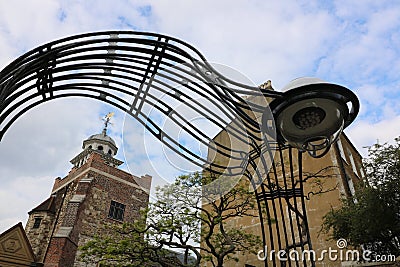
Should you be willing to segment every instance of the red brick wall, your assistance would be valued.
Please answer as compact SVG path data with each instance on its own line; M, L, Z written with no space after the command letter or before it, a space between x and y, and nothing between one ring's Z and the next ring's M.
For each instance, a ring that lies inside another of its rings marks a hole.
M45 258L44 267L71 267L73 266L77 249L77 246L73 243L67 238L57 238L53 237L50 244L48 252Z
M73 168L69 174L63 179L56 179L53 190L55 190L69 183L68 187L64 187L61 191L68 190L62 208L59 204L57 209L61 209L59 218L56 224L54 233L56 234L60 227L73 227L68 237L53 237L50 242L49 248L45 260L45 267L59 267L80 266L76 259L77 251L77 247L82 245L90 239L90 237L105 231L102 226L107 223L119 224L120 222L108 218L108 214L110 206L112 200L125 204L124 221L133 221L139 214L140 209L148 206L149 195L139 186L134 186L111 178L106 176L109 174L132 184L137 185L135 180L139 178L109 165L105 164L104 158L99 153L93 153L85 164L78 168ZM86 196L81 202L70 202L74 195ZM151 183L151 177L145 176L145 184ZM89 167L95 169L83 174ZM98 170L108 174L106 175L95 171ZM84 178L86 182L80 182Z

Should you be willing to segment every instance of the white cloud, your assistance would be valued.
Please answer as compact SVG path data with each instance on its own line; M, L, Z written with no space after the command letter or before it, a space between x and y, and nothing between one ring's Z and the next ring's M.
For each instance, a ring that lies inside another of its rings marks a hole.
M95 126L101 127L98 122L99 106L96 102L87 100L67 99L65 100L57 100L47 104L38 107L30 111L16 121L6 133L1 142L0 151L2 158L0 163L1 169L0 173L4 174L6 170L19 173L26 172L36 175L44 175L55 171L60 168L65 169L65 165L79 150L83 140L88 136L85 132L89 129L95 129ZM16 167L23 161L23 169Z
M2 232L21 221L25 221L28 217L27 213L48 198L54 182L54 178L47 176L37 177L39 176L9 176L7 180L3 179L1 182L2 186L0 189L0 202L3 203L0 207L0 232Z
M378 142L381 144L388 142L388 143L392 143L396 137L400 137L400 116L396 116L389 119L385 119L378 122L373 122L366 120L359 120L357 121L346 130L346 133L350 138L353 143L358 149L361 154L365 157L367 156L367 151L366 147L370 146Z
M277 88L281 88L292 79L312 72L313 64L320 56L327 54L328 45L336 36L336 31L326 31L335 27L335 20L331 18L326 10L313 10L303 9L297 1L275 2L265 2L259 1L253 4L241 1L233 5L227 1L203 1L198 3L188 2L178 5L173 9L169 8L170 4L166 2L160 2L154 9L154 15L159 29L193 43L211 61L226 64L248 75L259 84L271 78Z
M400 11L398 6L378 4L376 1L363 1L362 4L355 1L347 1L344 3L337 1L336 9L333 14L340 23L340 27L335 30L340 33L333 48L328 57L324 59L322 63L319 67L319 73L323 75L328 75L334 78L342 79L347 84L356 85L381 82L385 79L397 79L397 72L399 65L397 57L400 52L398 44L399 19L397 15ZM382 3L386 1L378 1Z

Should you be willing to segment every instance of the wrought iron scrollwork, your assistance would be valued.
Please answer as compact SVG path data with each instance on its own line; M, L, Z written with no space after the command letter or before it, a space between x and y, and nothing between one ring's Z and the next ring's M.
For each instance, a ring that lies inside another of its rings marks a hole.
M282 93L266 90L235 82L224 76L214 69L197 50L190 45L178 39L163 35L128 31L112 31L85 34L69 37L43 45L26 53L10 64L0 72L0 83L2 89L0 93L0 137L2 137L15 120L30 109L44 102L60 98L76 96L95 99L108 103L133 116L156 137L168 147L186 159L201 167L208 164L222 170L223 167L198 156L163 129L159 122L149 115L149 108L161 117L166 118L189 133L199 142L206 146L213 141L180 113L175 111L172 102L184 105L222 130L227 130L229 134L244 142L249 142L243 135L249 135L251 139L260 139L260 126L248 112L264 113L265 107L243 99L243 95L273 97L280 97ZM210 148L231 158L241 159L243 153L232 149L221 143ZM228 173L237 174L242 172L241 168L228 168ZM228 126L229 122L236 121L234 125ZM206 99L207 103L198 100ZM224 112L217 114L216 110Z
M47 98L46 93L48 93L50 98L53 96L52 86L53 84L53 68L54 70L56 64L55 55L51 53L47 53L51 50L51 47L47 46L40 50L39 53L39 57L43 56L46 59L41 61L42 64L37 70L36 76L37 75L36 85L38 92L42 95L43 99Z

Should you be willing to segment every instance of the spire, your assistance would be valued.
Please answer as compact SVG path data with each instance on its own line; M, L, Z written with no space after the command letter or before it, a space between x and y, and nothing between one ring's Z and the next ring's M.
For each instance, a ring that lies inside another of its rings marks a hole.
M112 123L110 121L114 114L114 112L109 112L107 115L106 114L102 120L104 121L104 127L102 132L103 136L106 136L107 134L107 130L108 124Z

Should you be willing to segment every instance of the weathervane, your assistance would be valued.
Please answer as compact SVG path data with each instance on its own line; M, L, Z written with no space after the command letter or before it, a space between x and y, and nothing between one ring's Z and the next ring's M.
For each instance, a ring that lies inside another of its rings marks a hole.
M108 114L103 117L105 118L102 118L102 121L104 121L104 127L102 132L104 136L105 135L106 135L108 125L113 123L110 122L110 121L113 116L114 116L114 112L109 112Z

